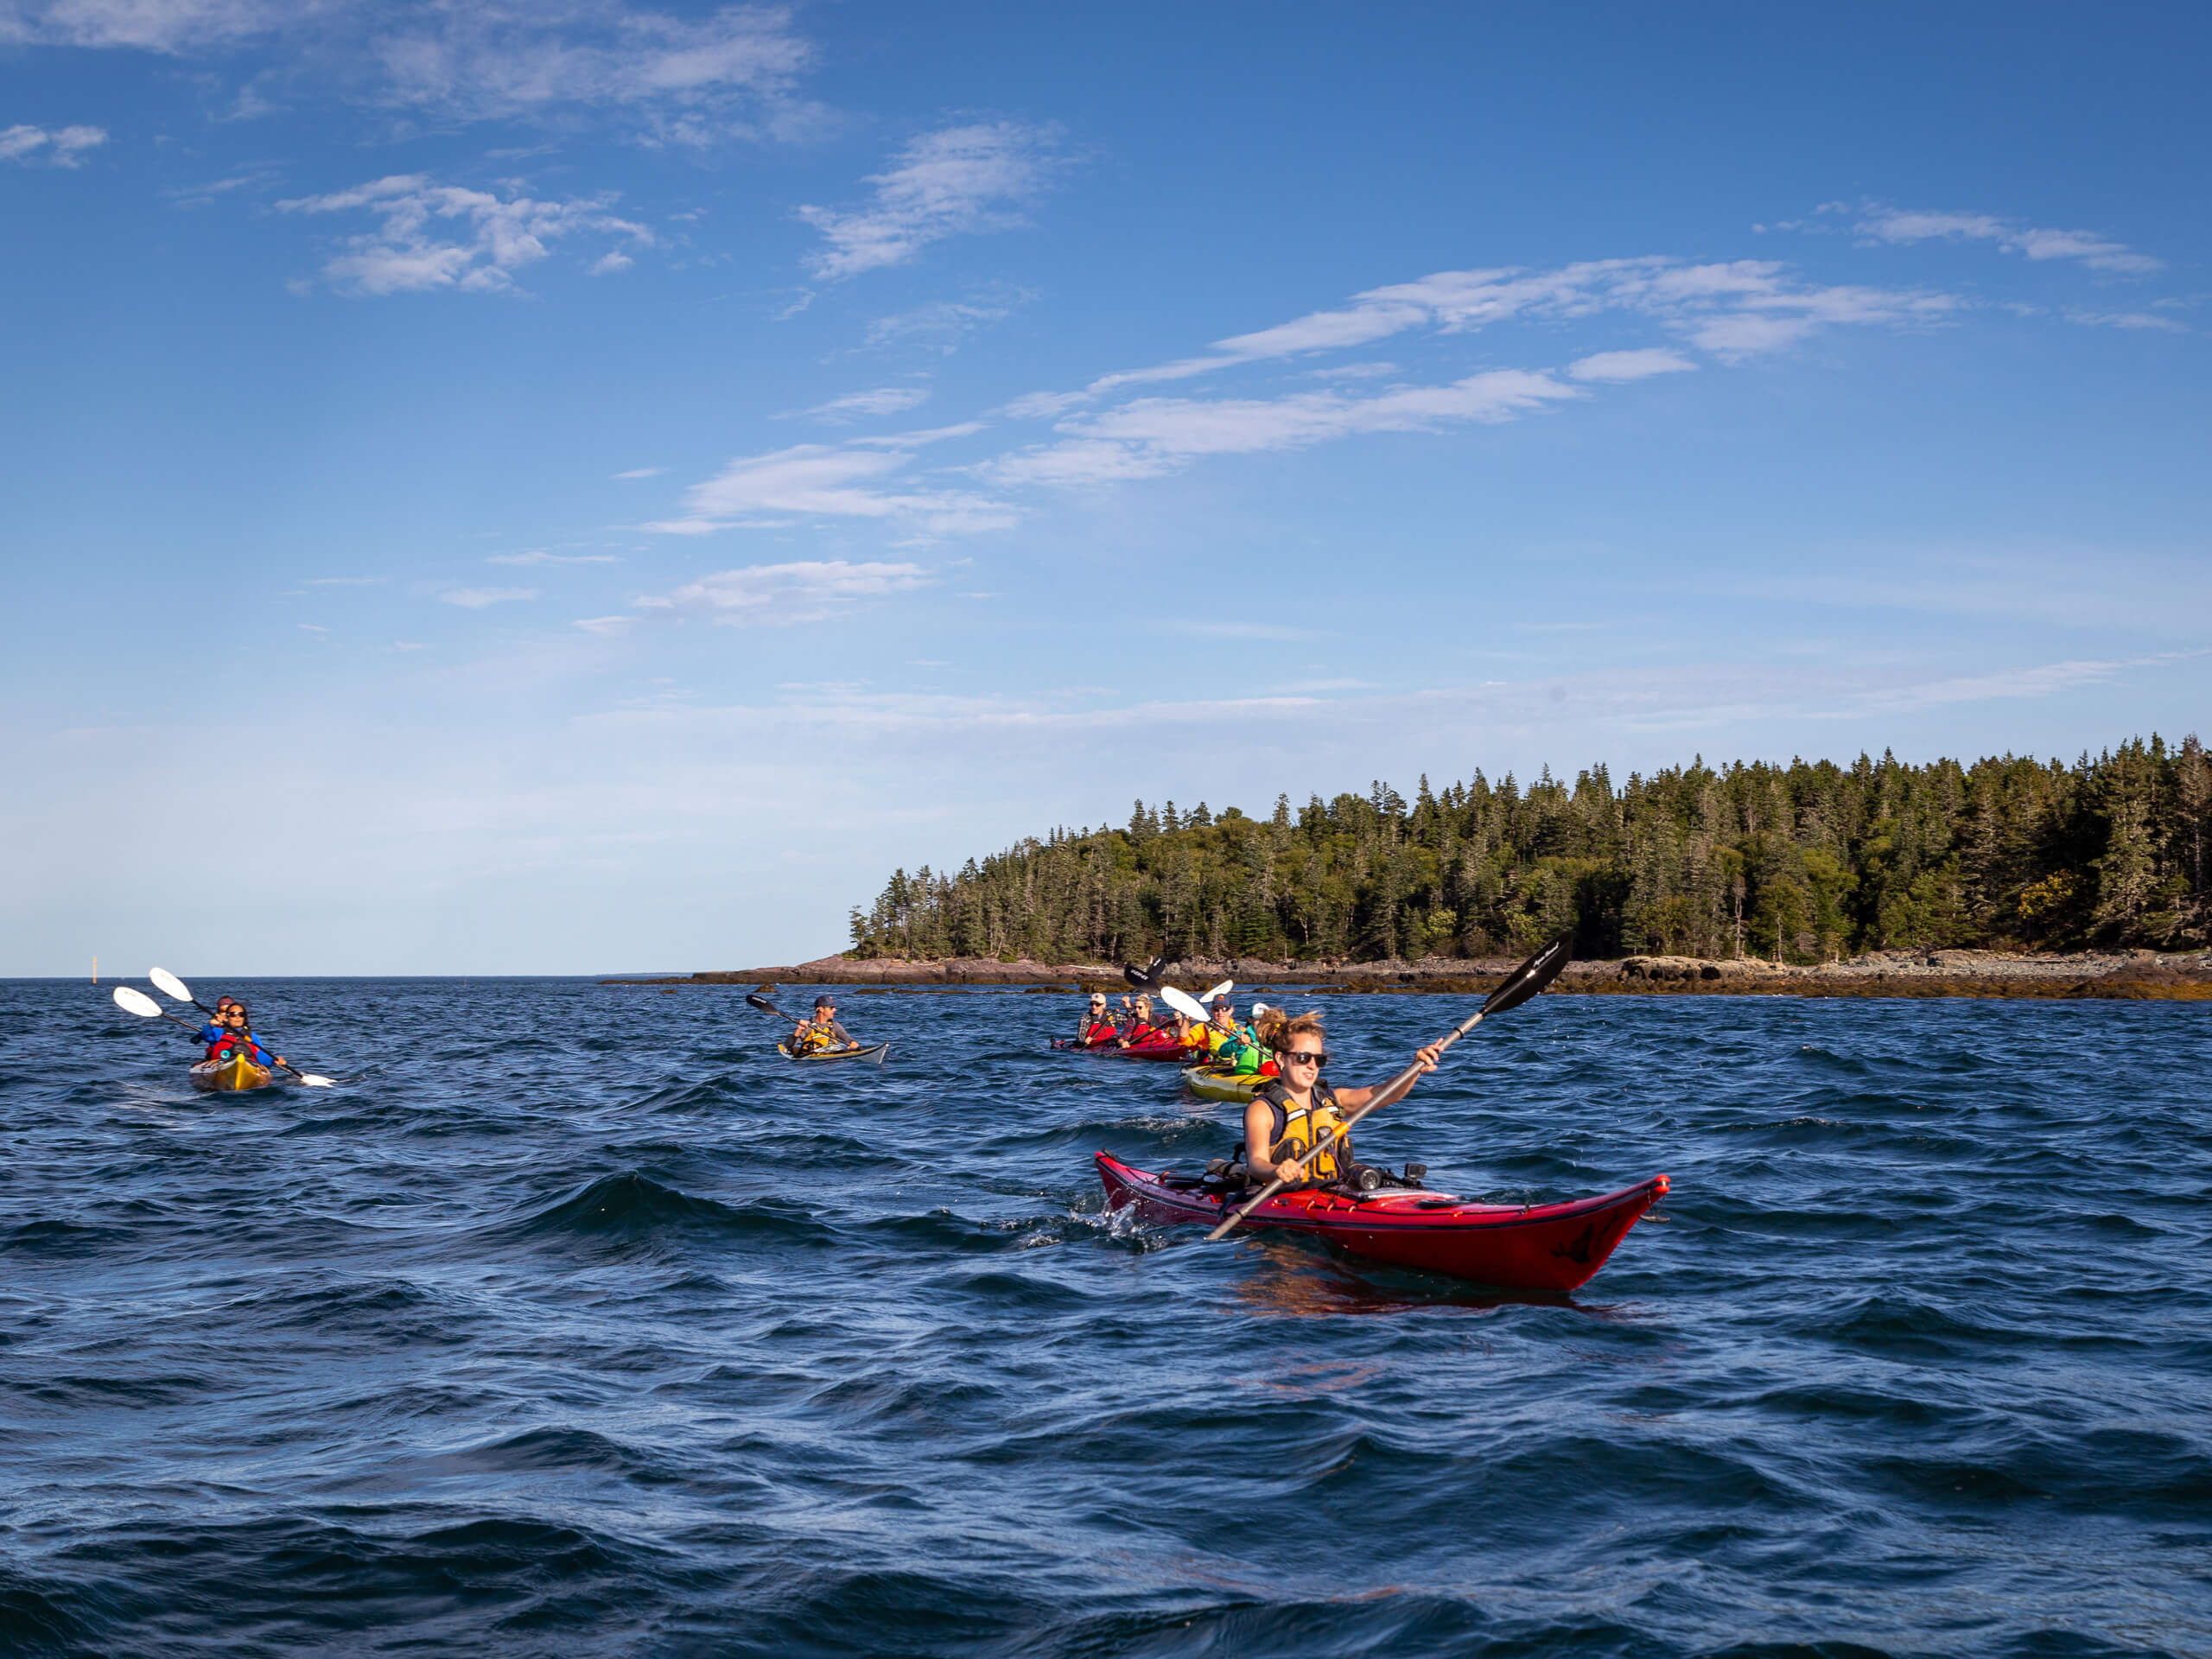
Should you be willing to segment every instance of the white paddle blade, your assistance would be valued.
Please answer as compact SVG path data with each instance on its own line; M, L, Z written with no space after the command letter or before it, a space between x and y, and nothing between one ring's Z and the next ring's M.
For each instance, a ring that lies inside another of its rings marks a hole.
M162 968L155 967L149 970L149 978L157 989L174 1001L189 1002L194 1001L191 992L184 982Z
M1170 1008L1189 1019L1202 1023L1209 1018L1207 1011L1199 1002L1180 989L1172 987L1163 987L1160 993L1160 998Z
M150 998L130 986L117 986L112 994L114 1002L126 1011L141 1017L162 1017L162 1010Z
M315 1074L302 1074L301 1080L303 1086L313 1088L328 1088L335 1086L334 1080Z
M1210 1004L1234 990L1234 980L1225 980L1202 994L1198 1000L1202 1003Z

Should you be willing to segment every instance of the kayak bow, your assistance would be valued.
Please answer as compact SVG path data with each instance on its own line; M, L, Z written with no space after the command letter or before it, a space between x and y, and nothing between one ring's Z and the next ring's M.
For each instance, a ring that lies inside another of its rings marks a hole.
M203 1092L247 1092L270 1087L287 1079L272 1069L256 1065L240 1050L232 1049L221 1059L206 1060L191 1066L189 1075L193 1087Z
M1597 1273L1637 1219L1669 1190L1669 1177L1659 1173L1632 1187L1601 1196L1540 1205L1489 1205L1415 1188L1385 1189L1357 1198L1313 1188L1285 1190L1253 1211L1243 1225L1295 1231L1371 1259L1448 1274L1503 1288L1564 1293L1576 1289ZM1213 1226L1225 1213L1222 1199L1168 1175L1137 1170L1101 1151L1095 1154L1110 1210L1130 1208L1152 1222Z

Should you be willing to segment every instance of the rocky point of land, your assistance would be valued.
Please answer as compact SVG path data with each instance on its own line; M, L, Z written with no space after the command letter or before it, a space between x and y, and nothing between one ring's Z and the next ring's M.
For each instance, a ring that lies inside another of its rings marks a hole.
M1821 964L1781 964L1758 959L1645 956L1574 962L1552 988L1556 992L1626 995L1777 995L1810 996L1942 996L2212 1000L2212 952L2162 953L2142 950L2108 953L2024 954L1973 950L1886 950ZM801 963L699 973L683 978L603 982L673 988L688 986L837 985L895 990L996 987L1127 989L1118 964L1047 963L1025 958L866 959L835 955ZM1467 992L1490 989L1516 964L1512 958L1461 959L1429 957L1410 961L1285 963L1249 958L1188 958L1175 964L1169 980L1195 990L1226 977L1249 990L1287 987L1351 992Z

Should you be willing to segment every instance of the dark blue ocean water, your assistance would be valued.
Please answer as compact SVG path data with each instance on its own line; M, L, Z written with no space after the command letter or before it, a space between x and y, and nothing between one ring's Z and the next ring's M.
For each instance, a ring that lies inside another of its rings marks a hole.
M1226 1245L1107 1222L1090 1153L1192 1166L1227 1144L1229 1109L1180 1102L1173 1069L1046 1053L1077 999L1017 993L844 995L846 1023L895 1046L886 1067L793 1069L734 990L658 993L548 980L254 983L257 1029L346 1087L210 1101L184 1087L189 1048L79 983L0 985L0 1651L14 1654L1758 1655L2212 1653L2211 1007L2163 1005L1545 997L1478 1033L1361 1139L1368 1159L1426 1158L1433 1185L1494 1197L1573 1197L1669 1171L1675 1192L1573 1300L1515 1299L1272 1238ZM1366 996L1331 1003L1334 1080L1370 1082L1468 1010L1460 1000Z

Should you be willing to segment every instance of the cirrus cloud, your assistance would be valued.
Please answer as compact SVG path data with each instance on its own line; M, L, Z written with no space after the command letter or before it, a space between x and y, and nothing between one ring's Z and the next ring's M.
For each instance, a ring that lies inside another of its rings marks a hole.
M906 592L924 585L930 579L925 568L910 563L812 561L743 567L711 574L662 595L644 597L634 601L641 611L698 616L723 626L787 625L822 620L858 601ZM592 619L584 627L613 619Z
M798 216L821 232L829 245L807 259L808 267L818 278L836 280L908 261L930 245L951 236L1007 229L1022 223L1014 208L1039 192L1052 164L1049 153L1056 136L1048 130L1000 122L956 127L918 137L905 148L893 168L868 179L876 188L869 206L849 211L814 206L801 207Z
M655 238L645 226L608 214L611 195L557 202L434 184L422 175L391 175L343 191L278 202L280 211L313 215L365 211L382 219L378 230L349 237L320 270L324 281L343 292L369 296L448 289L481 293L512 291L514 272L548 256L548 242L582 233L624 237L638 246L652 245Z
M109 141L105 129L91 125L71 125L51 130L20 124L0 130L0 161L29 165L42 164L70 169L80 166L86 153Z

